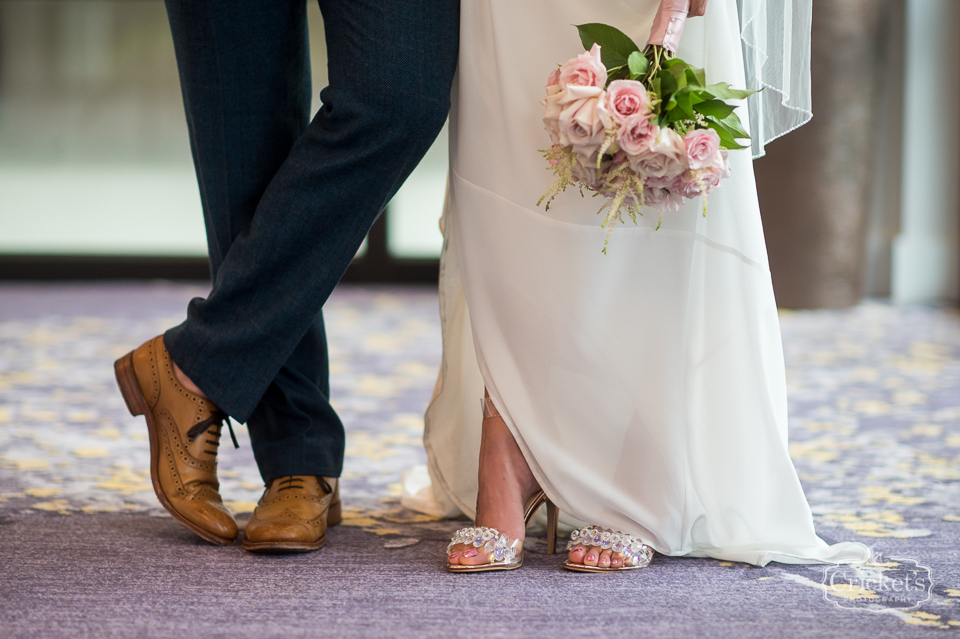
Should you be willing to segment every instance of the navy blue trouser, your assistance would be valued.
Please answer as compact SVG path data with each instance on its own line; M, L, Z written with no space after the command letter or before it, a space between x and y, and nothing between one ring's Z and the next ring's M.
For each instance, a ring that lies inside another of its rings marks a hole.
M329 85L321 91L322 108L310 122L311 85L305 0L167 0L191 143L204 212L213 280L211 295L190 301L187 321L165 333L164 340L173 360L225 412L248 426L256 459L265 483L283 475L341 475L345 437L342 424L329 402L327 349L321 310L376 218L426 152L446 120L459 43L459 0L319 0L327 42Z

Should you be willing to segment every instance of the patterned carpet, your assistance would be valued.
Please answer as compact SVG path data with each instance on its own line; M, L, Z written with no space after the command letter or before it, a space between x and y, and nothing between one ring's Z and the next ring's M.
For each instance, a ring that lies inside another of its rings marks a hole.
M535 635L632 636L648 631L663 636L929 636L960 631L960 315L952 309L900 308L872 301L850 310L782 314L791 406L791 452L816 516L818 532L828 541L859 540L875 548L875 563L859 569L770 565L763 569L716 561L657 558L649 569L624 575L585 578L560 571L539 537L528 538L528 566L508 576L451 576L440 572L445 537L461 522L437 521L402 509L397 500L401 472L426 460L421 446L422 414L436 378L440 344L436 292L420 288L339 288L326 308L332 367L332 395L349 433L344 481L345 525L331 532L331 546L312 556L256 559L238 548L218 549L196 542L159 508L149 483L146 432L140 420L129 417L113 384L111 362L117 357L180 319L187 300L205 291L191 285L188 284L0 285L0 628L5 636L181 636L185 627L210 636L300 636L324 624L344 636L531 636ZM263 491L244 428L239 428L240 449L224 448L220 454L222 493L243 520ZM328 610L292 585L315 579L308 592L328 591L337 604ZM267 626L249 617L247 605L263 611L288 600ZM191 599L184 616L169 616L158 602L177 601ZM244 579L268 580L283 587L247 590ZM205 580L210 573L230 575L230 589ZM447 621L468 611L473 623L451 627ZM156 593L147 576L179 587Z

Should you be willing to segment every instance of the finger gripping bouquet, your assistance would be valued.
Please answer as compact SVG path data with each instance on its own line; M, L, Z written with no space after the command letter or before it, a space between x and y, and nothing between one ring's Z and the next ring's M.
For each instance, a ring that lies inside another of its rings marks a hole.
M703 215L707 210L706 196L729 174L728 151L746 148L737 141L749 138L728 99L743 99L754 92L731 89L727 83L707 85L704 71L686 63L661 46L648 46L643 53L627 35L606 24L586 24L578 27L586 52L558 67L547 79L544 122L553 144L542 152L555 176L554 183L538 204L544 203L547 210L555 197L571 185L606 198L598 213L607 212L601 227L608 229L603 250L604 254L615 224L622 223L624 209L633 221L648 207L658 211L661 224L664 211L678 211L689 198L703 197Z

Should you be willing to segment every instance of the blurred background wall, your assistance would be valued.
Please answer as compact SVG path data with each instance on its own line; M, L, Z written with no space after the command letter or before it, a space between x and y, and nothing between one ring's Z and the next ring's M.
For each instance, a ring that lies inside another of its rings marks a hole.
M957 114L952 112L960 85L960 54L957 50L960 4L957 0L816 0L814 7L814 122L768 146L768 155L755 164L778 304L794 308L850 306L866 296L909 302L956 301L960 295L960 212ZM162 0L0 0L0 279L59 277L202 277L205 272L203 224L183 114L172 44ZM351 271L365 281L434 279L442 240L437 225L444 193L446 166L445 133L381 218ZM315 97L327 80L320 10L310 1L311 42Z
M170 275L205 276L204 227L181 99L172 41L162 0L0 0L0 277L70 277L85 272L103 276ZM360 269L366 279L392 279L399 275L415 279L434 277L442 240L437 223L445 194L447 137L445 131L393 202L360 255L379 253ZM315 113L320 106L318 93L326 83L326 62L321 15L315 3L309 3Z
M956 35L960 26L960 3L955 0L818 0L814 1L812 72L814 118L810 124L768 146L768 155L756 162L757 180L775 290L779 305L791 308L847 307L865 297L890 297L899 302L956 302L960 294L960 230L958 101L960 84L960 49Z

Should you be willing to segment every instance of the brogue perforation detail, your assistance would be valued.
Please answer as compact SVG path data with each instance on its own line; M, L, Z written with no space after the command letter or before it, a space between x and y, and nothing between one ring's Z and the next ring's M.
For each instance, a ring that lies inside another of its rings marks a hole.
M147 399L151 408L155 407L160 398L160 388L159 367L157 364L157 358L155 342L150 342L147 347L149 367L151 395Z
M192 455L184 443L172 417L167 413L163 413L158 416L162 425L167 426L173 425L173 427L167 427L160 429L168 438L168 455L172 456L170 451L173 451L176 457L183 463L199 470L215 473L217 466L216 460L208 461L202 460Z

